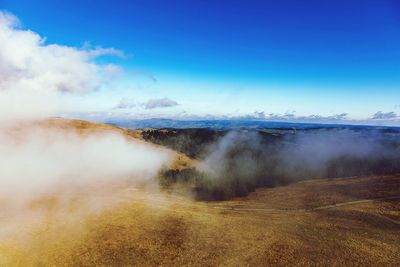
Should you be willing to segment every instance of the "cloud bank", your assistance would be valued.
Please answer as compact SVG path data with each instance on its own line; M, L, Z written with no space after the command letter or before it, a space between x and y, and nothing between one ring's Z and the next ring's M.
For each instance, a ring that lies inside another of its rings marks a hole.
M275 113L271 113L267 115L262 111L255 111L254 113L246 116L249 119L261 119L265 120L286 121L293 121L316 122L333 122L344 121L348 120L348 113L344 113L336 114L328 116L324 116L315 114L313 114L306 116L297 116L295 115L295 111L289 112L287 112L283 114Z
M358 125L362 124L381 125L400 125L400 117L394 112L386 112L379 111L373 114L369 118L361 119L353 119L349 117L349 113L342 113L325 116L316 114L306 115L307 116L300 115L296 115L294 111L283 113L271 113L267 114L263 111L256 111L251 114L246 115L242 116L235 116L225 117L225 119L236 119L259 120L274 121L306 123L338 124L353 124Z

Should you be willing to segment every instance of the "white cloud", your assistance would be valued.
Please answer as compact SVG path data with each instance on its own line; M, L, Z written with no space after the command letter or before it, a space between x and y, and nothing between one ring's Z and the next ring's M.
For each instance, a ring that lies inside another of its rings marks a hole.
M106 48L98 47L93 49L72 47L55 44L46 44L44 38L32 31L19 28L19 23L17 18L11 14L0 11L0 121L21 118L28 119L53 115L62 111L66 94L83 94L101 88L110 75L102 75L106 73L115 74L121 70L117 65L99 65L94 62L95 57L106 55L124 56L122 52L113 48Z

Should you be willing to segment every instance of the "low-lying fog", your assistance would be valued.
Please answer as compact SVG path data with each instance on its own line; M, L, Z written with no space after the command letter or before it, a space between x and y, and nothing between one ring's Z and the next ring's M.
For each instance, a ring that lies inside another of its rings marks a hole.
M214 130L189 131L176 138L170 138L172 146L199 155L200 164L197 170L175 173L166 173L165 180L182 181L189 181L194 183L195 197L199 199L226 199L236 196L244 196L258 187L283 185L296 181L319 178L330 178L369 175L391 174L400 172L400 133L389 133L381 130L362 128L356 130L332 128L326 129L318 129L299 131L295 133L273 134L260 130L241 130L215 134ZM198 136L200 134L205 136L217 137L215 141L205 145L202 150L191 148L191 136ZM168 137L163 143L168 145Z

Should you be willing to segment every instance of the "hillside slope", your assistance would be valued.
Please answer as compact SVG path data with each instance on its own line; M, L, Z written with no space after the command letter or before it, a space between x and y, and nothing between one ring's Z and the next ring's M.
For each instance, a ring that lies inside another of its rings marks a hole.
M400 258L400 175L314 180L299 182L273 188L260 188L245 197L219 202L207 202L195 201L190 197L172 191L162 192L155 188L138 188L125 183L92 184L70 191L60 191L55 194L44 195L33 200L23 209L16 209L0 201L0 266L175 266L179 265L194 266L289 266L397 266ZM43 127L57 127L89 134L100 131L116 131L122 133L127 139L140 140L140 131L129 131L112 126L73 120L53 119L39 124ZM194 162L177 152L175 168L184 168Z
M58 118L52 118L47 120L38 122L36 123L41 127L46 127L65 130L70 131L75 131L83 135L89 135L95 133L104 132L119 133L129 140L131 139L145 143L150 146L157 147L161 149L166 149L173 153L175 159L169 167L172 169L182 169L190 167L195 164L194 160L182 153L168 149L168 148L151 143L145 141L142 137L142 130L137 130L125 129L107 124L95 123L87 121L81 120L77 120Z

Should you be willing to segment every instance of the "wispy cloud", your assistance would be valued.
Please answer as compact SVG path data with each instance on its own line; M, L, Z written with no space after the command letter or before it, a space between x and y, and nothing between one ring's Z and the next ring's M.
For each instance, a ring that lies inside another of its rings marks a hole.
M323 116L315 114L311 114L313 115L298 117L301 119L319 120L334 121L343 121L348 119L348 113L339 113L341 114L336 114L328 116Z
M379 111L372 115L371 119L374 120L389 120L398 118L398 116L397 114L393 112L389 112L385 113L381 111Z
M126 98L122 98L120 101L113 109L130 109L138 106L141 103L137 103L134 99L125 97Z
M143 108L147 110L155 109L160 108L164 108L171 107L179 105L178 102L175 101L168 98L150 99L148 101L144 102L135 101L135 99L127 97L123 97L117 105L115 105L113 109L115 110L122 109Z
M126 56L124 52L118 49L114 48L97 46L93 47L92 46L90 43L91 42L85 42L83 45L81 50L87 51L87 54L92 57L107 56L114 56L122 58L125 58Z
M164 108L176 106L179 104L177 102L168 98L160 98L158 99L151 99L146 102L144 106L146 110L147 109Z

